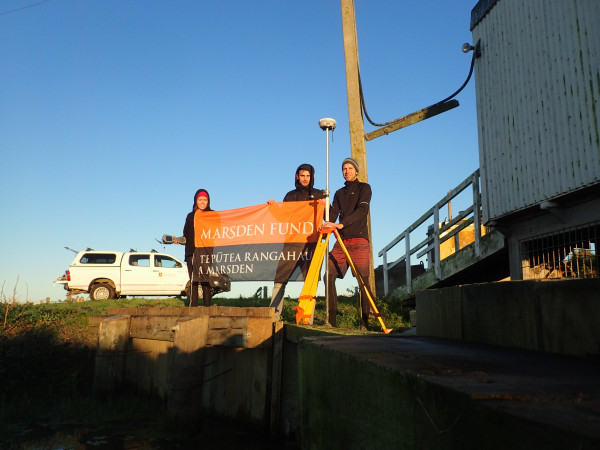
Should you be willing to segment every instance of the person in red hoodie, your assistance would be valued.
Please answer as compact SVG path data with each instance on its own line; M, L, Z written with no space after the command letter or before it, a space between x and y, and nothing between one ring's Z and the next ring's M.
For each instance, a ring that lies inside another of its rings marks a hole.
M194 270L193 259L195 243L194 218L196 211L212 211L210 204L210 194L204 189L198 189L194 195L194 202L192 211L187 215L183 231L183 235L186 239L185 250L185 259L190 277L190 306L198 306L198 292L200 285L202 288L204 306L210 306L212 297L212 289L208 281L196 281L193 276Z

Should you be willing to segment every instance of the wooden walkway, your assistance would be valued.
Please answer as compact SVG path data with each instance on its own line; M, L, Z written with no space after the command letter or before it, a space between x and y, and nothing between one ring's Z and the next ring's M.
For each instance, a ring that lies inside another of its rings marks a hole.
M479 170L476 170L442 198L419 218L397 236L377 254L383 258L383 290L381 294L393 300L403 300L415 297L416 292L433 287L442 287L457 284L496 281L509 276L509 263L505 237L497 230L482 225L481 196L479 186ZM392 290L390 279L392 269L401 265L405 268L404 284ZM452 202L459 200L465 201L464 195L471 199L470 204L456 215L452 216ZM441 211L447 208L449 219L441 220ZM394 261L389 261L394 251L399 252L401 256ZM423 239L423 227L427 228L427 236ZM419 274L413 279L413 273Z
M486 235L481 237L478 255L475 246L471 244L457 251L451 255L440 261L437 276L433 267L410 280L410 290L406 283L398 287L388 294L388 298L394 301L402 301L414 298L417 292L430 288L446 287L454 285L496 281L509 277L509 266L508 253L504 236L499 232L493 229L488 229L489 231Z

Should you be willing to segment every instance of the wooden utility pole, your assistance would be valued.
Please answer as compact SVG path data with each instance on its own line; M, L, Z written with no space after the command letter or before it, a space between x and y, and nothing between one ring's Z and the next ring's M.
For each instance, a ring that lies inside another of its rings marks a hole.
M358 177L360 181L368 182L368 178L364 126L361 104L359 80L359 65L357 39L354 0L341 0L342 21L347 87L351 156L358 162L360 171ZM368 222L368 235L370 247L369 283L372 294L376 295L375 286L375 279L373 263L373 250L370 215L369 213Z

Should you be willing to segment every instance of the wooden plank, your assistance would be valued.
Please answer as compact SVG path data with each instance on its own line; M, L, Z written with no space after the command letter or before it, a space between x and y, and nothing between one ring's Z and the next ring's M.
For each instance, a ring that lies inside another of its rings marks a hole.
M125 353L129 338L129 328L131 316L125 315L107 317L100 324L98 334L98 347L96 355L94 378L94 391L97 393L110 393L121 387L124 373Z
M174 348L170 356L170 369L169 389L167 407L168 413L172 416L183 416L187 419L190 414L198 414L201 410L203 392L202 387L203 369L206 357L206 343L208 327L208 316L196 316L194 317L180 317L178 323L178 327L175 334Z
M202 409L204 413L240 420L246 423L265 424L265 407L266 403L265 394L267 384L266 365L262 363L269 349L248 349L225 347L208 347L203 371L202 390Z
M215 412L214 406L216 401L216 393L220 392L217 388L221 377L228 375L226 370L224 375L220 373L221 368L219 367L220 357L219 353L223 348L211 347L207 347L205 350L205 355L201 375L201 388L202 392L201 397L201 408L204 413L211 413Z
M209 307L209 313L212 317L223 316L236 316L259 317L274 317L274 308L264 307L229 307L213 305L214 306Z
M202 408L204 412L211 414L215 414L227 417L235 417L235 413L237 406L237 394L234 380L233 373L238 363L236 356L240 349L224 347L207 347L206 352L206 359L203 367L202 382Z
M168 391L168 382L170 369L169 364L169 359L167 356L174 346L172 342L150 339L132 338L129 343L128 349L125 362L125 380L139 389L144 392L153 393L157 394L160 398L165 399Z
M264 432L268 431L268 425L267 416L270 412L270 385L271 379L269 375L272 361L270 348L261 347L245 350L245 354L249 357L250 373L245 375L248 379L246 396L248 397L247 404L247 415L251 421L264 426Z
M209 320L208 316L202 316L200 317L184 317L178 318L174 342L178 352L188 353L192 353L206 346L207 333Z
M279 321L274 323L273 341L271 365L271 373L267 388L270 389L270 396L267 406L270 410L268 415L269 425L269 430L271 434L278 434L280 429L281 405L281 393L283 362L283 343L284 339L283 322Z
M208 307L201 306L195 307L165 307L129 308L109 308L108 315L120 315L124 314L135 315L163 315L186 316L195 315L226 316L270 317L274 318L274 309L267 307L230 307L215 305Z
M227 353L227 357L231 359L232 370L228 379L228 390L227 401L231 406L230 413L235 418L245 419L247 422L248 416L248 398L251 388L252 361L248 350L244 349L232 349L232 351Z
M229 317L231 316L216 317L210 316L208 324L207 341L207 345L216 346L238 347L242 348L247 346L247 331L248 317Z
M247 337L245 329L234 329L231 328L227 329L209 329L207 335L207 345L212 346L234 347L241 348L245 348L247 345Z
M207 345L214 345L249 348L264 347L272 347L273 322L271 318L267 317L233 317L229 316L215 317L210 316L209 323Z
M274 323L271 318L259 317L248 318L247 331L247 348L270 347L273 345L273 325Z
M443 103L438 103L402 117L393 123L364 135L365 140L368 141L400 129L414 124L459 106L459 102L453 99Z
M105 319L100 323L99 330L98 353L102 354L107 353L111 354L125 351L129 335L129 331L131 316L127 315L122 315L118 316L112 316Z
M247 327L249 318L246 316L242 317L232 316L210 316L208 325L210 329L220 329L231 328L242 329Z
M175 327L177 325L178 317L176 316L149 316L132 316L129 334L131 338L156 339L154 340L174 341Z
M196 308L180 307L142 307L138 308L109 308L108 313L110 315L126 314L135 315L172 315L170 316L191 315L196 314Z

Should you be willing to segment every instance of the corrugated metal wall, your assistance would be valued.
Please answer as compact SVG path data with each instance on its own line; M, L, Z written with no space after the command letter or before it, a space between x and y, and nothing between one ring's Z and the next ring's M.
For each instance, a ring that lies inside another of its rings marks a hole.
M484 221L489 221L600 182L600 143L599 132L600 102L600 0L500 0L493 2L487 0L488 10L473 22L473 41L481 43L481 56L475 64L480 161Z

